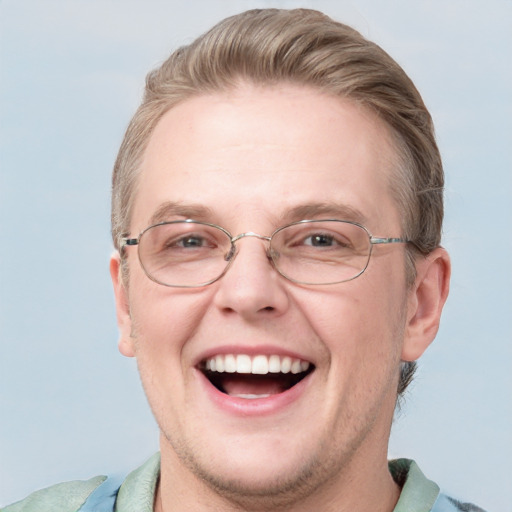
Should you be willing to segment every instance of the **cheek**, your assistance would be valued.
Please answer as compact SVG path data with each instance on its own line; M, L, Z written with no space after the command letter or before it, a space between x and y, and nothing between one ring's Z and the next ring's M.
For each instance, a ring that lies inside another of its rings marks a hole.
M182 365L182 356L184 348L193 335L210 304L209 290L188 290L167 288L152 282L146 278L146 282L139 282L134 285L139 286L136 296L130 297L130 310L132 322L132 333L135 339L136 356L140 363L149 363L156 367L161 366L165 367Z
M302 313L308 318L317 338L321 341L330 357L330 364L341 379L358 372L367 374L368 379L372 380L372 373L383 368L385 372L389 371L389 367L398 364L405 321L405 296L404 289L385 283L378 283L362 276L357 281L343 283L339 288L317 293L316 299L304 297L296 299L301 305ZM388 360L389 366L384 364Z
M187 358L189 344L208 306L209 298L203 294L178 292L159 286L155 290L145 284L136 297L131 300L132 332L134 339L135 356L142 384L153 413L164 430L171 431L174 427L171 418L178 418L182 405L182 399L185 395L187 383L191 375L190 358Z

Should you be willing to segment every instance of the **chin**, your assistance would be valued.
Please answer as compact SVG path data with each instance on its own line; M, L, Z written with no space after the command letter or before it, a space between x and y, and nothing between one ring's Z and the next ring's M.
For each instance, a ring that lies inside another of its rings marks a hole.
M319 479L315 477L319 470L313 465L305 465L301 467L294 464L280 465L276 468L274 459L274 464L252 464L241 468L237 465L221 470L217 468L208 468L197 466L192 469L196 475L220 495L229 500L252 510L268 510L280 504L282 505L303 496L309 495L318 484Z
M305 443L299 443L300 448L289 443L263 442L252 439L245 442L232 442L228 451L225 444L216 445L219 449L198 451L192 446L180 446L175 452L187 468L199 481L204 483L219 495L230 501L250 510L271 510L312 494L339 472L339 461L344 457L328 456L321 452L320 446L309 445L309 455L305 452Z

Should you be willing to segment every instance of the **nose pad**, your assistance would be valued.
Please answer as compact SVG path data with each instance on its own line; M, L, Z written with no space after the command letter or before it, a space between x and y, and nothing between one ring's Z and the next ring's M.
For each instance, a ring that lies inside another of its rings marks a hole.
M230 262L234 257L236 253L236 246L232 242L230 250L228 251L224 257L225 261Z
M276 267L278 261L280 257L280 253L273 249L274 248L269 247L267 251L267 254L268 258L272 264Z

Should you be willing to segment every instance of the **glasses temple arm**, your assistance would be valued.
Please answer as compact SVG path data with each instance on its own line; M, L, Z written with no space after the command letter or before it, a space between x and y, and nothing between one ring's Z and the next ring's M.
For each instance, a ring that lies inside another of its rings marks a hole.
M370 237L370 243L373 244L380 244L399 243L409 243L410 241L405 239L399 238L391 238L373 237L374 236Z
M139 239L135 238L122 238L121 248L122 247L127 246L131 246L138 245L139 243Z

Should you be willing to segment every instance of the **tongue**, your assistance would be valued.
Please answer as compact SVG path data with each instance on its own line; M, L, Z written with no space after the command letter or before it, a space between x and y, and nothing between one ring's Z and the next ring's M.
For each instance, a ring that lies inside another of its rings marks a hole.
M253 375L247 375L247 376L223 374L222 385L222 390L230 396L262 396L278 394L287 390L291 384L285 376L280 377L267 375L263 376Z

